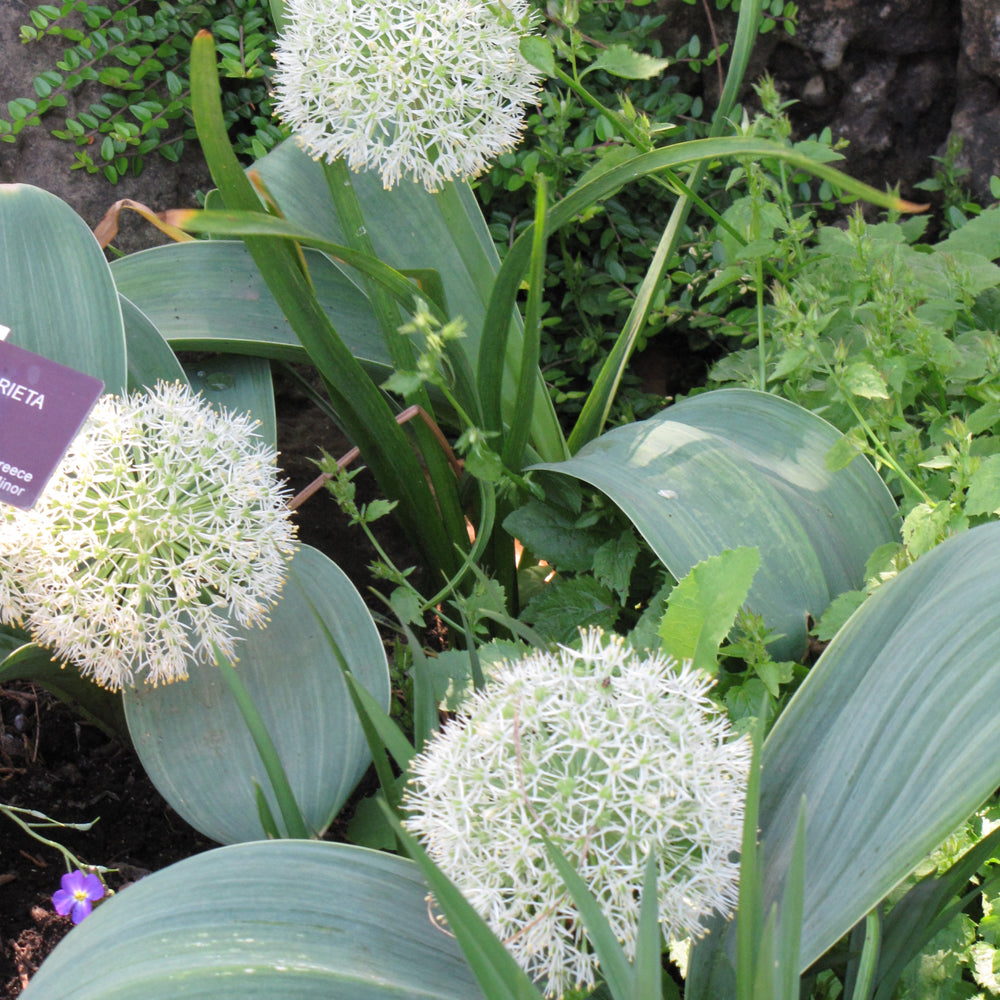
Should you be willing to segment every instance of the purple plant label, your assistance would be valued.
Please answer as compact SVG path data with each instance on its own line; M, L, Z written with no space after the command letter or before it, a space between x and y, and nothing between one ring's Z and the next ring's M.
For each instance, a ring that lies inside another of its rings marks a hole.
M4 341L0 340L0 501L26 510L35 503L103 389L102 381Z

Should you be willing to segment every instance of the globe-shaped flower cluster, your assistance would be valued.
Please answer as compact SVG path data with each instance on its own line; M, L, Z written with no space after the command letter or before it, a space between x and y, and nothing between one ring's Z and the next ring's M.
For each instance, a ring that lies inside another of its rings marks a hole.
M422 840L431 858L456 884L529 975L544 983L548 997L594 984L598 961L587 943L583 923L540 838L546 834L577 867L630 958L634 957L640 894L646 861L651 852L657 858L659 917L665 937L679 939L702 934L704 919L714 910L726 915L735 907L746 781L751 757L750 741L734 738L728 722L707 697L711 679L660 654L640 656L618 639L593 630L584 634L581 652L562 647L554 654L539 652L501 666L485 689L477 693L414 760L405 803L408 828Z
M532 23L527 0L288 0L289 25L276 44L274 82L277 113L311 155L331 161L343 157L352 169L377 169L387 189L409 176L433 191L448 179L476 177L497 154L514 147L524 126L523 105L536 99L539 75L520 55L519 42Z
M189 660L235 656L238 626L262 625L283 584L294 545L294 528L287 515L287 492L276 476L276 454L256 433L256 423L247 415L216 410L186 385L160 383L153 392L101 397L32 510L5 508L0 515L0 621L20 624L61 659L70 660L101 685L115 690L143 675L152 684L186 678Z

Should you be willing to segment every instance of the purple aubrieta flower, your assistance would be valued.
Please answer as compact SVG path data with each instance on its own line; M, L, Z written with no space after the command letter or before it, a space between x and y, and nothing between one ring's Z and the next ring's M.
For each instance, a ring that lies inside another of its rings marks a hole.
M52 899L56 912L61 915L70 915L74 924L78 924L92 912L93 902L102 898L106 892L100 880L95 874L87 874L78 869L61 877L61 889L54 893Z

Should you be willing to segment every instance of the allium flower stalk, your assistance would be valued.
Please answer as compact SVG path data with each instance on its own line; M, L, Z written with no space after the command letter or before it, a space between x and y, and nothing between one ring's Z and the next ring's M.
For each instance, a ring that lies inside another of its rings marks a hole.
M351 169L377 169L387 189L410 176L432 191L449 179L476 177L494 157L516 145L524 125L524 104L535 101L540 74L520 55L519 42L533 21L525 0L288 0L289 24L275 47L275 111L312 156L332 162L343 156Z
M238 626L263 625L287 575L287 563L294 548L294 531L286 507L288 492L276 478L276 454L255 432L256 423L249 416L216 410L186 385L160 383L152 392L100 398L35 507L26 511L5 507L0 515L0 621L18 623L62 659L73 661L100 685L116 690L142 675L153 684L186 678L189 659L213 660L217 651L234 658Z
M661 654L638 655L620 639L595 629L582 634L582 651L561 647L557 653L538 652L501 666L485 689L476 693L413 762L405 804L407 827L421 839L431 858L456 884L529 975L544 983L547 996L559 996L572 987L592 988L599 963L587 943L583 923L540 837L545 834L574 862L630 958L634 957L641 887L648 854L657 856L659 917L666 938L700 936L705 918L714 911L729 915L737 900L738 860L751 747L747 738L734 738L727 720L706 696L712 679Z

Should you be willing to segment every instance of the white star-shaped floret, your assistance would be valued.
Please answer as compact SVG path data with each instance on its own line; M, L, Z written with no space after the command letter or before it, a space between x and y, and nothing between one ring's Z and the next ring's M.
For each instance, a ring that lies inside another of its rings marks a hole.
M161 383L152 392L100 399L35 506L26 512L9 508L0 517L0 621L19 623L60 658L74 662L100 685L116 689L142 678L154 684L185 678L190 661L235 656L237 626L261 626L279 594L294 547L294 528L287 515L287 490L277 478L276 453L256 434L256 424L248 415L216 410L186 385Z
M535 102L540 74L522 58L518 45L534 20L527 0L383 0L288 0L289 24L276 45L274 81L277 113L313 157L334 161L343 157L352 170L377 169L387 189L409 177L433 191L449 180L478 176L494 157L516 145L524 126L524 105Z
M408 828L421 838L431 857L458 886L527 972L544 985L548 997L594 986L597 961L577 912L542 844L543 832L575 863L629 957L634 957L639 911L638 897L649 852L657 857L659 917L666 938L699 937L708 914L731 912L736 904L739 850L751 748L747 738L735 738L726 719L707 696L711 679L658 653L640 657L619 638L595 629L581 633L582 649L538 652L499 667L486 689L476 693L413 762L405 802Z

